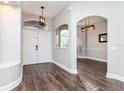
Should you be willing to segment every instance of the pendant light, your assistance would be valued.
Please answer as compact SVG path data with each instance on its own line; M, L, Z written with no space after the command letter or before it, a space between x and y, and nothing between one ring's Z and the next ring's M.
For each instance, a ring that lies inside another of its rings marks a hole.
M89 19L87 17L85 21L85 26L81 28L81 32L84 32L91 31L95 30L95 25L90 25L89 23Z
M45 19L43 15L43 12L44 6L41 6L42 12L42 16L39 16L39 21L40 25L44 27L46 24L45 23Z

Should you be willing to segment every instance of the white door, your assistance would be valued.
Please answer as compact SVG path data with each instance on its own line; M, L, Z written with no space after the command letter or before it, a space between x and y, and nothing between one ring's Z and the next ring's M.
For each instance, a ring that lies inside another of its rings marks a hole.
M52 39L51 41L51 32L42 31L38 33L39 37L38 35L38 57L39 63L50 62L51 60L51 54L52 56L51 51L51 47L52 49L51 43Z
M22 39L22 61L24 65L29 64L34 64L39 63L50 62L52 58L51 55L52 55L51 50L52 46L51 45L51 33L50 31L46 31L34 30L25 29L23 30ZM37 48L36 50L36 46L37 44Z
M25 29L22 33L22 58L23 64L32 64L37 62L37 56L38 58L36 47L37 43L36 39L37 35L37 32L34 30Z

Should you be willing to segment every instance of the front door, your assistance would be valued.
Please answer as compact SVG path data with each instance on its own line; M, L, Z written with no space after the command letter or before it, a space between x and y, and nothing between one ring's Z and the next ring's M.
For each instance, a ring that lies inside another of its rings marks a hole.
M30 64L37 63L38 59L38 54L36 53L38 53L37 38L37 32L35 30L25 29L22 33L22 58L23 64Z

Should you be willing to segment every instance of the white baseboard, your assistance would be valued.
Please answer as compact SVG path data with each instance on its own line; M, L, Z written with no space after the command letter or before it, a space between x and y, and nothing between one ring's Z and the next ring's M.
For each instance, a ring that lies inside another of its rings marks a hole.
M65 66L64 65L54 61L52 61L52 62L66 71L73 74L77 74L78 73L76 69L70 69L69 67Z
M17 80L5 86L1 87L0 86L0 91L8 91L13 89L18 86L21 82L22 80L22 76L20 76ZM9 78L9 77L8 76L8 78Z
M122 76L117 75L113 74L111 74L107 73L106 76L107 78L111 78L119 80L123 82L124 82L124 77Z
M45 62L41 62L41 63L45 63L50 62L55 64L68 72L73 74L77 74L78 73L76 69L70 69L70 68L59 63L52 60ZM31 63L26 63L24 64L23 62L23 67L25 65L38 64L40 63L37 63L33 62Z
M71 68L70 73L74 74L78 74L78 71L76 69L72 69Z
M25 65L30 65L43 63L53 62L50 60L46 61L38 62L33 62L25 63L23 61L23 65L22 63L23 67Z
M107 60L96 58L84 56L78 56L78 58L85 58L89 59L96 60L103 62L107 62Z

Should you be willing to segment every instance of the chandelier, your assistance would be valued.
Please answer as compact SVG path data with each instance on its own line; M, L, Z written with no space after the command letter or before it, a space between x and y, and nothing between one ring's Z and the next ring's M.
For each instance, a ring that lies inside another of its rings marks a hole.
M85 21L85 23L84 27L81 27L81 32L84 32L91 31L95 30L95 25L89 25L89 21L88 17Z
M44 6L41 6L42 12L42 16L39 16L39 24L44 27L46 25L45 21L45 17L43 16L43 12Z

